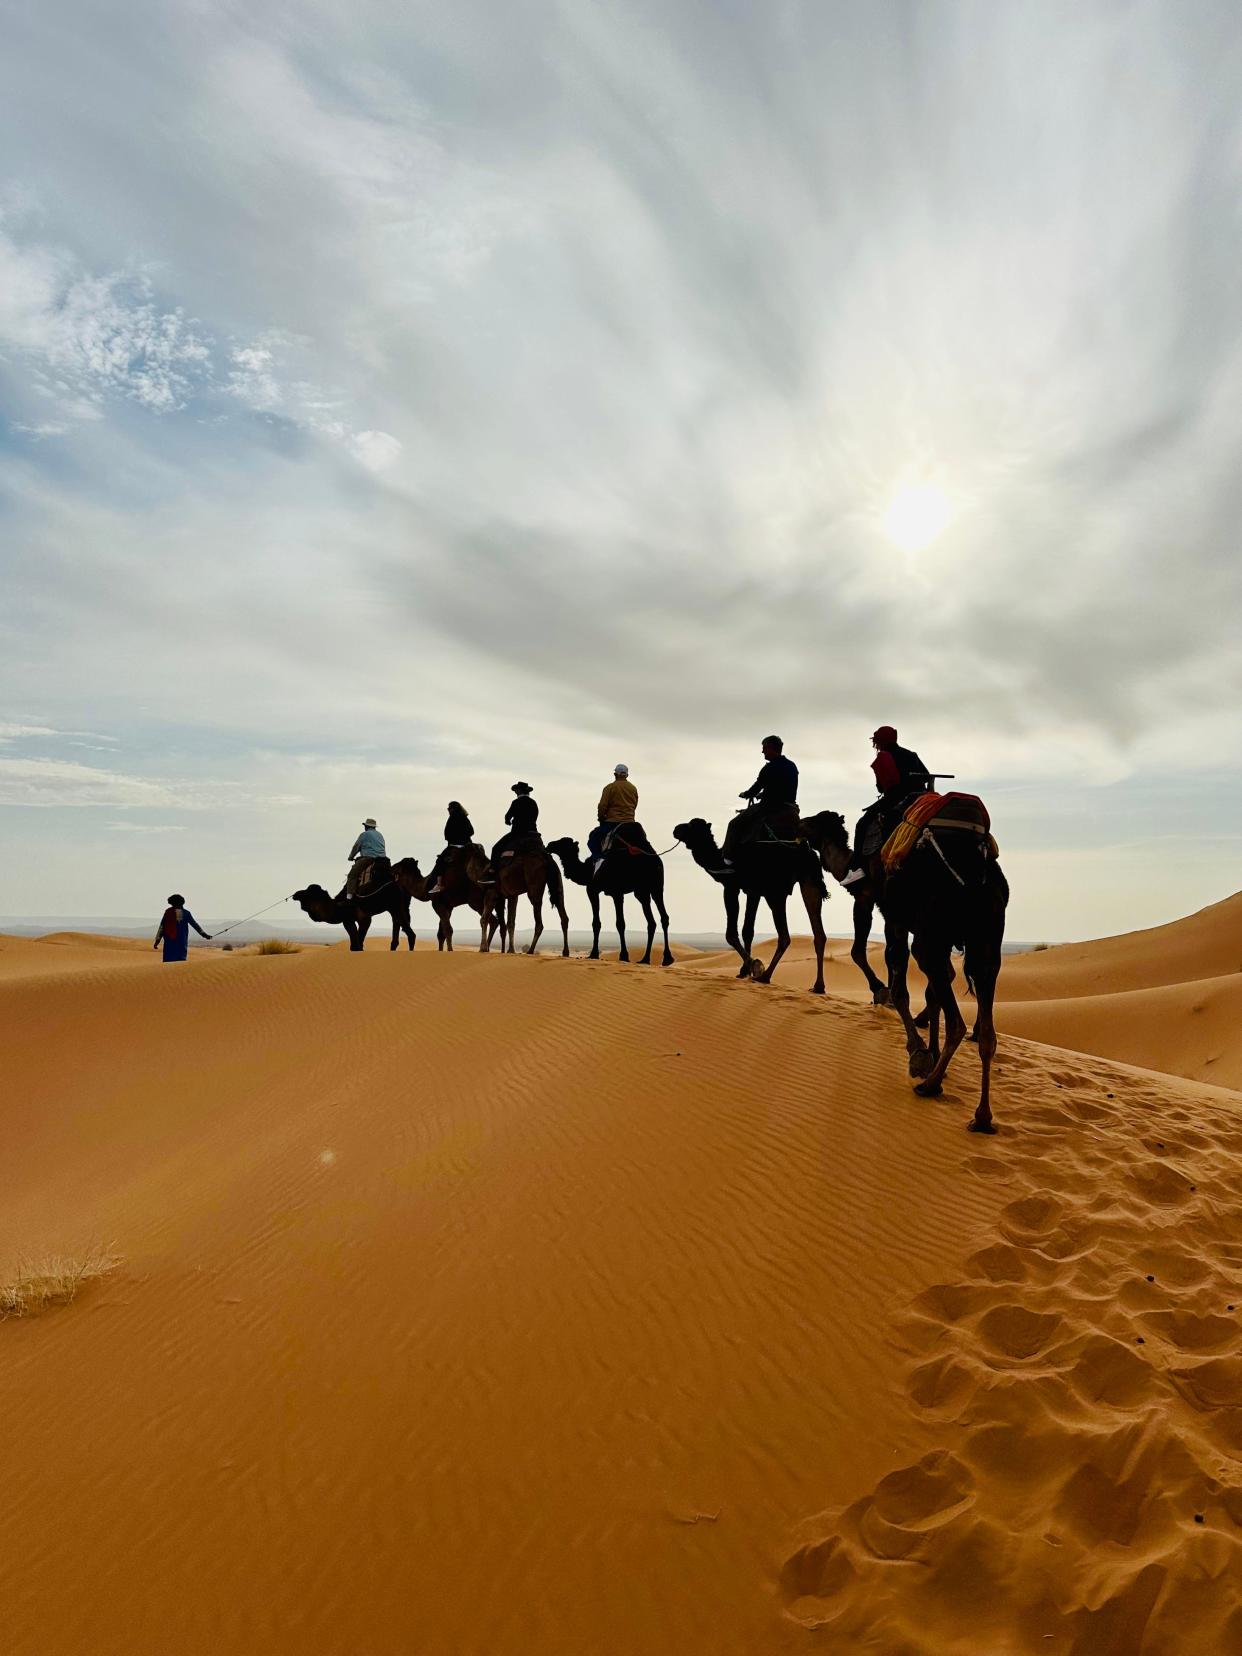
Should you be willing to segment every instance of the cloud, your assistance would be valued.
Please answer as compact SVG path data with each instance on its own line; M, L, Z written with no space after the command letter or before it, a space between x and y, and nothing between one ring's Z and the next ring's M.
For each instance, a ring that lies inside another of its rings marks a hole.
M116 805L136 808L151 807L167 808L180 803L174 789L141 778L97 769L76 762L50 759L0 757L0 804L47 808Z
M185 833L185 823L104 823L104 827L110 833L140 833L145 836L149 833Z
M1115 841L1141 786L1166 811L1161 778L1178 777L1205 833L1230 818L1227 773L1242 750L1236 435L1242 408L1240 64L1233 7L928 8L897 5L528 4L340 8L130 7L123 24L76 0L27 10L0 79L0 144L23 174L0 227L0 366L15 415L0 448L7 603L0 617L0 690L36 724L121 730L133 779L187 778L221 833L230 799L302 794L322 832L372 784L424 831L424 795L534 771L566 814L601 756L641 765L646 795L719 813L749 775L756 737L781 728L817 788L845 808L866 798L866 732L888 719L942 767L998 792L1033 779L1045 804L1026 841L1064 828L1050 800L1062 794ZM893 546L882 525L898 489L940 487L954 508L945 533L917 556Z
M0 358L6 353L25 369L27 393L54 406L55 419L13 420L11 429L38 442L69 435L77 424L105 419L112 400L123 399L160 416L214 410L231 398L255 416L276 415L343 448L371 472L386 469L401 451L401 442L383 432L357 431L342 412L342 400L291 374L288 360L295 352L306 359L313 354L311 342L271 328L249 343L226 344L202 323L159 300L153 276L142 268L96 273L83 269L65 248L24 239L0 211Z
M23 738L51 736L57 734L52 728L40 725L25 724L0 721L0 742L7 743Z

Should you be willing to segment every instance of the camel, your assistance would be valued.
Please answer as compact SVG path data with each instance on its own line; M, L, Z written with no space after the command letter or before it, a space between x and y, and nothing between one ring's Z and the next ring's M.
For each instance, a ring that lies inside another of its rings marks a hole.
M531 904L534 916L534 930L531 943L525 953L534 954L543 929L542 903L545 891L561 922L563 937L562 957L569 957L568 918L564 902L563 883L560 869L536 835L529 840L530 849L522 850L522 841L513 855L493 864L495 876L495 901L502 928L502 952L514 953L517 906L520 897L526 896Z
M871 992L873 1006L891 1005L889 989L872 968L867 954L877 900L868 881L847 890L852 900L853 936L851 959L864 976ZM849 835L844 818L838 812L820 812L815 820L819 825L816 840L823 867L840 883L849 869L851 857Z
M646 846L641 830L634 832L635 824L619 824L601 867L596 871L593 861L582 863L577 842L567 837L548 843L548 852L560 859L566 877L586 888L592 911L593 945L588 959L599 959L600 895L611 896L614 901L621 962L629 962L624 925L624 898L628 893L637 897L647 923L647 947L638 964L649 965L656 927L651 905L658 911L664 939L662 966L675 964L669 946L669 920L664 901L664 864L658 854Z
M919 1078L915 1090L920 1096L939 1096L948 1065L967 1031L952 989L955 974L950 957L955 946L963 949L966 980L976 999L977 1011L972 1037L978 1045L982 1068L980 1098L968 1130L989 1135L996 1131L990 1106L990 1071L996 1048L993 1008L1000 967L1009 887L999 864L984 838L949 828L934 834L935 818L927 827L934 837L919 842L896 872L887 875L878 852L867 861L866 885L884 920L889 995L905 1029L909 1076ZM927 978L929 1042L925 1045L911 1012L906 978L910 952ZM820 855L837 878L849 866L850 848L844 822ZM944 1015L945 1047L939 1045L940 1015Z
M498 925L502 928L502 951L504 946L503 915L497 916L494 884L481 884L476 876L488 865L480 849L472 848L478 854L441 872L440 879L441 889L433 898L427 894L432 878L422 873L415 858L404 858L392 865L393 880L414 900L429 902L438 919L437 950L453 952L453 930L450 913L456 906L469 905L480 917L480 952L488 952L492 937Z
M727 878L720 881L724 899L727 942L743 959L738 978L749 977L760 983L769 983L790 941L786 903L795 885L799 886L814 939L817 972L811 993L824 995L825 932L822 922L822 904L827 895L817 857L809 846L768 840L740 847ZM698 865L710 871L723 868L723 855L715 840L710 823L696 817L673 828L674 838L686 845ZM777 947L766 970L751 952L759 901L767 901L777 932ZM743 891L747 897L740 938L738 928L739 897Z
M349 938L351 952L361 952L373 918L378 914L386 913L392 916L392 935L390 949L395 951L399 947L400 937L404 932L410 951L415 947L415 935L411 928L409 895L398 887L388 872L380 870L381 884L356 896L333 897L324 887L314 884L291 895L312 921L343 926Z

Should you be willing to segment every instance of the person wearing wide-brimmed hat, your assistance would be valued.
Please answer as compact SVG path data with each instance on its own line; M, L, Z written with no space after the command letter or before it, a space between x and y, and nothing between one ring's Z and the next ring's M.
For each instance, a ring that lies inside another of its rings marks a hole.
M497 842L492 851L493 865L524 837L538 834L537 825L539 810L531 785L522 780L513 784L511 790L516 796L505 815L505 821L510 831Z
M352 865L346 882L345 893L349 895L357 895L367 880L371 868L376 859L386 857L386 845L383 835L378 831L375 818L369 817L364 821L362 830L350 850L348 859Z

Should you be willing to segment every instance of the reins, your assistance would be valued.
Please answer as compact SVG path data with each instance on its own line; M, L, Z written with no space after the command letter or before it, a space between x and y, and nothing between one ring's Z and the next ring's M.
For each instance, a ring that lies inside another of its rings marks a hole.
M232 923L213 934L213 938L219 937L241 925L267 912L285 902L291 901L291 895L283 898L238 921Z

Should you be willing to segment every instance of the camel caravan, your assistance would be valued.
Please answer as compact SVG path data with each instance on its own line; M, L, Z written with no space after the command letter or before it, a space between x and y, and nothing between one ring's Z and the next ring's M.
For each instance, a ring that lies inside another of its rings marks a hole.
M896 729L883 725L872 735L877 799L863 812L851 840L844 816L829 809L804 817L797 805L798 770L775 735L763 739L764 764L719 844L708 821L697 817L674 827L674 847L658 852L637 820L638 792L622 763L602 792L584 860L576 839L542 840L532 786L515 782L504 835L487 853L460 802L449 804L444 846L428 874L412 856L391 861L375 820L368 817L349 854L350 875L337 895L316 884L292 894L311 920L345 928L352 950L361 950L374 918L389 916L392 949L415 946L410 903L428 902L436 916L438 948L453 950L452 913L463 906L478 917L482 953L499 933L501 953L514 953L519 900L526 898L533 912L532 955L542 935L545 896L560 922L563 957L570 953L564 879L585 887L592 914L591 960L600 959L601 899L613 901L621 962L628 962L624 899L635 898L647 923L646 947L637 964L650 965L658 918L663 940L661 965L674 965L664 895L664 857L681 845L721 890L727 943L740 956L739 976L770 984L790 942L787 907L795 888L805 908L817 960L812 994L824 994L826 872L853 901L853 959L868 983L874 1005L893 1007L903 1024L910 1073L921 1096L938 1096L949 1062L968 1031L954 994L953 950L959 949L977 1008L974 1029L982 1066L981 1095L969 1130L991 1134L990 1072L996 1044L992 1010L1001 961L1008 890L986 808L976 796L934 789L943 778L927 770L915 752L898 745ZM766 967L751 951L761 903L767 906L776 934L776 947ZM884 927L886 981L874 972L866 950L877 909ZM907 978L911 954L927 981L926 1005L917 1018L911 1012Z

